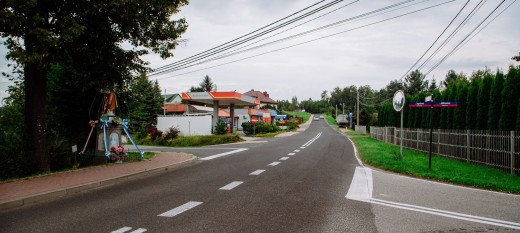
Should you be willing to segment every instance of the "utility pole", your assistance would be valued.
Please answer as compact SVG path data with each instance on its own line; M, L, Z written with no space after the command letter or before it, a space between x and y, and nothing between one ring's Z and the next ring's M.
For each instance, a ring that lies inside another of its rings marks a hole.
M344 111L344 106L345 108L344 103L342 103L342 108L343 106L342 111L343 116L345 114Z
M356 130L358 129L359 123L359 88L357 88L357 117L356 126Z

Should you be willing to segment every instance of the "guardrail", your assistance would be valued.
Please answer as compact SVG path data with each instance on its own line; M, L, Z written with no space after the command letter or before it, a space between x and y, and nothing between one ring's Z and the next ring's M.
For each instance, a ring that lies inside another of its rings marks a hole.
M466 162L494 167L513 174L520 174L520 132L510 131L488 131L466 130L442 130L438 129L433 131L433 148L432 153ZM425 129L403 129L403 147L429 153L430 134L429 130ZM392 127L372 127L370 129L370 136L375 139L398 145L400 145L400 128Z

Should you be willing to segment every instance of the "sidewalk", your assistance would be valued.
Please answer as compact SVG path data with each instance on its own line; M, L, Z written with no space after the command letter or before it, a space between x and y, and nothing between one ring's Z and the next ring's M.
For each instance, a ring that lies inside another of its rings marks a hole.
M83 169L46 175L27 179L14 181L0 184L0 210L22 206L27 204L60 197L103 186L128 180L141 175L164 171L169 169L194 160L196 157L186 153L164 152L158 152L155 157L147 161L117 164L104 165L92 167L88 167Z

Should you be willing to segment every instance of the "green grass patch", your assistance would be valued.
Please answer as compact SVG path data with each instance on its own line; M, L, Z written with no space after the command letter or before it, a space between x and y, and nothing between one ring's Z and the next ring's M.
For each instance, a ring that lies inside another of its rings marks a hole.
M303 118L303 122L301 123L303 123L307 122L310 118L311 114L307 112L294 112L286 111L285 113L288 115L294 115L298 117Z
M127 158L125 158L124 162L132 162L141 161L141 154L137 152L129 152ZM153 152L144 152L143 160L146 160L154 157L155 155L155 153Z
M324 114L324 116L326 120L329 125L333 125L333 126L337 125L337 122L336 121L332 116Z
M244 141L239 135L235 134L231 135L232 134L227 134L223 135L216 135L194 136L180 136L176 138L172 139L166 139L159 137L152 139L148 136L145 138L137 141L138 144L147 145L152 145L178 147L195 147L211 145L223 144Z
M494 168L487 167L476 165L439 156L432 156L432 169L428 170L428 154L408 149L403 149L403 160L399 159L400 150L399 146L385 143L371 138L367 136L362 136L358 134L352 134L353 131L349 131L348 135L355 143L363 162L372 166L386 170L404 174L410 176L431 179L456 184L509 193L520 194L520 177L510 174Z
M248 135L248 136L257 137L261 137L272 138L281 133L288 132L286 131L278 131L276 132L264 133L252 135Z

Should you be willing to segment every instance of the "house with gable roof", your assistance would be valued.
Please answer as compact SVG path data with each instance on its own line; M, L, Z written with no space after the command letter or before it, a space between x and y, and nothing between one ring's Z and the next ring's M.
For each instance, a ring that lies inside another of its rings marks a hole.
M257 106L257 109L261 109L268 105L272 106L276 108L277 102L269 97L269 95L267 92L267 91L262 92L260 91L256 91L253 89L252 89L249 91L244 93L244 95L246 95L259 99L260 103L261 104Z

